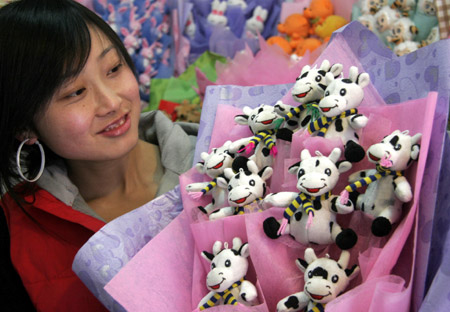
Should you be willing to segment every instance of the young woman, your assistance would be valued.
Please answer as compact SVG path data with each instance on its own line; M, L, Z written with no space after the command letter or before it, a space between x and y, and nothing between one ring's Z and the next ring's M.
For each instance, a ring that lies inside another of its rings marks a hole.
M0 203L7 225L10 238L10 254L2 264L11 260L35 308L44 311L97 311L104 309L71 270L74 255L87 239L107 222L148 202L178 184L178 175L191 167L195 137L189 136L183 128L173 124L160 113L155 112L141 116L139 92L132 62L119 38L101 18L81 5L70 0L21 0L7 5L0 9L0 149L0 180L4 194Z

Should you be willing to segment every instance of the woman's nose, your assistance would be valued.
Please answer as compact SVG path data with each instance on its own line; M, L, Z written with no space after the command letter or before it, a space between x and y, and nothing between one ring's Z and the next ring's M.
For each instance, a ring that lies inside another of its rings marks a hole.
M97 115L102 116L107 115L118 110L120 107L122 100L120 96L116 91L116 90L106 84L99 84L95 86L95 95L96 93L95 99L97 103Z

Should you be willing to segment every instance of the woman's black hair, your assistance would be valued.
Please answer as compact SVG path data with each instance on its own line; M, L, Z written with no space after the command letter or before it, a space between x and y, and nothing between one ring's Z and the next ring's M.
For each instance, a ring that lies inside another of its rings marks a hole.
M133 63L119 37L103 19L82 5L72 0L21 0L9 4L0 9L0 169L0 184L3 191L8 191L20 206L21 197L13 187L20 179L17 173L15 155L20 143L16 136L31 131L37 132L34 122L45 110L54 95L64 82L76 77L82 70L88 58L91 48L90 28L105 35L115 47L128 66L135 72ZM23 167L28 168L28 173L32 178L38 172L41 158L38 147L25 145L22 152ZM59 158L43 144L45 149L47 164Z

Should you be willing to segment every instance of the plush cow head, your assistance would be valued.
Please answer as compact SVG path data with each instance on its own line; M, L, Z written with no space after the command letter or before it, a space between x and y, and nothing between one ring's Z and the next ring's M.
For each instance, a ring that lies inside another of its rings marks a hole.
M322 258L317 258L312 248L307 248L305 251L305 260L297 258L296 263L298 267L304 274L305 285L304 290L305 294L313 301L318 303L325 304L336 298L339 295L345 290L349 283L359 272L359 267L356 265L349 269L347 267L349 260L351 254L347 251L342 251L338 261L329 258L329 256Z
M336 64L330 65L329 60L324 60L318 69L315 65L312 69L309 65L304 66L292 89L292 95L295 101L303 103L306 103L320 100L323 96L325 90L328 84L325 79L325 74L330 73L334 77L338 77L341 73L343 68L343 64Z
M364 98L364 93L363 88L369 84L370 78L367 73L358 74L358 69L356 66L352 66L349 71L349 78L341 78L335 79L332 74L327 74L325 78L327 82L328 86L325 91L323 99L319 103L319 110L324 116L329 117L337 116L347 110L358 107Z
M222 174L226 168L230 168L234 158L234 154L230 153L228 150L228 148L232 142L227 140L224 145L218 148L213 148L211 153L202 152L200 155L204 162L200 162L195 165L196 169L201 173L206 174L211 178L215 178Z
M316 151L316 156L312 157L308 150L304 149L301 153L301 161L293 165L289 168L289 172L293 174L297 174L297 187L301 192L315 197L320 196L330 191L334 188L338 181L340 173L348 171L351 167L351 163L347 161L338 162L341 152L340 148L334 148L328 157L322 155L320 152Z
M237 124L244 125L248 125L253 134L255 134L261 131L266 130L274 129L275 127L274 121L282 117L276 113L274 107L269 105L261 104L261 105L253 109L247 106L243 108L244 115L239 115L235 116L235 120Z
M367 153L369 161L376 164L380 163L382 159L391 163L388 169L398 171L405 170L413 160L417 160L419 155L420 147L418 143L422 135L420 132L412 136L409 135L409 131L405 131L395 130L394 132L387 136L380 142L369 147Z
M222 249L222 242L216 241L213 246L213 252L212 254L206 251L202 251L202 256L211 263L211 269L207 276L206 280L207 288L212 291L218 292L222 292L229 288L233 284L241 279L247 274L248 266L249 247L247 242L243 244L240 238L236 237L233 240L233 246L230 250L228 247L228 243L225 243L224 249Z
M263 197L266 192L266 182L271 176L274 170L270 167L265 167L259 171L255 162L249 159L245 166L247 168L239 168L236 174L231 168L225 169L224 173L229 182L228 182L223 178L218 178L217 182L220 187L228 189L228 201L231 207L241 207L251 203L257 199Z

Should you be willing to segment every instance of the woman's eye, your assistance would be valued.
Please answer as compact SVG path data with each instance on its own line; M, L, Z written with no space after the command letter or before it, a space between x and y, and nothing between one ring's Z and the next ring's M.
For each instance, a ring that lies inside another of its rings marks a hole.
M87 89L83 88L80 88L82 89L79 89L72 93L66 96L68 98L73 98L79 96Z
M123 64L121 63L119 63L119 64L111 69L108 73L109 74L111 74L117 72Z

